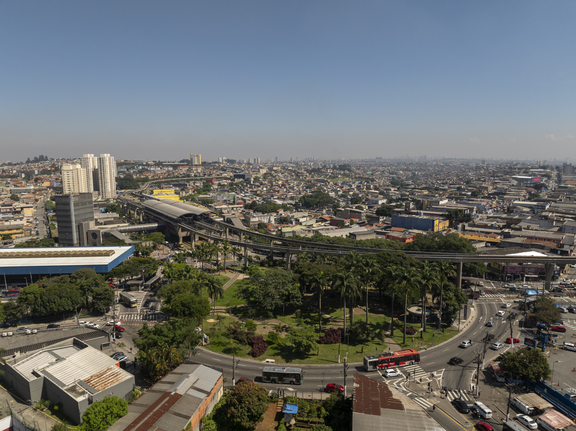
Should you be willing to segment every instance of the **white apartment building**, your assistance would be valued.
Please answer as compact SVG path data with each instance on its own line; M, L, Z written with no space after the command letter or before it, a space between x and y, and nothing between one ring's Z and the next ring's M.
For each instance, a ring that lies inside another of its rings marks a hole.
M97 185L97 177L95 180L95 173L97 169L97 158L92 154L84 154L81 159L81 165L86 171L86 180L88 189L87 192L95 192Z
M116 185L117 169L115 159L108 154L101 154L97 159L98 194L100 199L111 199L116 197Z
M193 165L200 165L202 164L201 159L201 155L199 154L193 154L191 153L190 155L190 159Z
M86 169L82 168L81 164L64 164L61 171L62 175L62 179L63 191L64 194L73 194L84 193L89 192L86 179Z

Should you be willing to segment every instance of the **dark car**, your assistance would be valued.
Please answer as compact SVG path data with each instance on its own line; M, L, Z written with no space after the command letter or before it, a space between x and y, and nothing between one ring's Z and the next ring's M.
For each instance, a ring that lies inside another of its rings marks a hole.
M452 365L457 365L463 363L463 359L459 357L453 357L449 360L449 364Z
M538 324L537 325L537 329L542 330L547 330L547 325L544 323L540 323Z
M328 392L344 392L344 387L341 385L334 383L329 383L328 385L327 383L326 390Z
M144 307L148 307L150 305L151 301L149 299L145 301L143 305Z
M495 337L495 335L491 333L488 333L484 338L484 340L488 341L492 341Z
M461 400L455 400L453 403L456 409L461 413L469 413L470 411L470 409L468 405L465 401Z
M47 329L53 329L58 328L61 326L58 324L49 324L47 327Z
M115 332L114 337L117 339L119 339L123 337L123 334L120 332Z

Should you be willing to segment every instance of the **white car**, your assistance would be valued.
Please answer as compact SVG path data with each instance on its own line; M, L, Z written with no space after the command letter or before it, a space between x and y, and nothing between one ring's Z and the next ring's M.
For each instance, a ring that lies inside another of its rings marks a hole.
M533 430L537 429L538 428L537 424L533 419L526 415L524 415L518 414L520 415L516 415L516 419L523 425L527 427L528 429Z
M99 328L99 325L95 323L87 323L85 326L90 328L97 329Z
M501 310L499 311L498 311L496 315L500 317L504 316L505 312L506 311Z
M397 369L387 369L384 373L384 377L388 378L389 377L393 377L402 376L402 373Z
M502 306L502 308L507 308L511 307L511 303L504 303Z
M121 322L119 321L110 321L105 324L108 326L121 326Z
M80 320L78 323L80 325L85 325L89 323L90 322Z
M466 340L462 341L459 347L466 348L470 347L472 345L472 341L470 340Z
M491 346L491 349L496 350L498 350L505 346L503 345L505 344L497 342L495 343Z

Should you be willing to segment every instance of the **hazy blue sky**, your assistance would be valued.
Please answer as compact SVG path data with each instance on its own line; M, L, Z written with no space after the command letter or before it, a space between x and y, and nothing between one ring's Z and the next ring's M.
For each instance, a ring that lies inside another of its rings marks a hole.
M184 159L192 152L202 154L203 158L293 157L352 158L411 155L466 157L572 159L576 142L576 1L564 1L429 1L200 0L166 1L0 0L0 161L16 161L42 154L52 157L77 157L85 153L110 153L117 158Z

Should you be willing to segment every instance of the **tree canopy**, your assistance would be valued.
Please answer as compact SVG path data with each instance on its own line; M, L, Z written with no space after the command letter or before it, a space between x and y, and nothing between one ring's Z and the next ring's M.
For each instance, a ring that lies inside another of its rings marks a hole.
M510 372L513 376L526 379L533 382L536 382L542 379L548 380L551 375L551 370L547 358L540 349L533 348L529 350L525 349L521 349L513 351L509 351L499 356L498 360L500 360L504 366L506 370Z
M244 284L240 290L240 294L243 298L252 303L257 305L270 313L283 306L296 307L302 305L302 296L298 286L293 277L292 273L283 269L272 269L267 271L257 273L249 279L248 283Z
M329 194L321 191L314 191L313 193L304 195L299 198L298 203L303 207L309 209L316 208L333 204L334 200L330 196Z
M128 413L128 404L125 400L115 396L108 396L100 401L94 402L85 412L82 417L83 422L79 429L83 431L105 431L119 419Z
M268 407L268 397L266 389L252 382L244 382L235 386L225 395L225 399L221 406L215 413L213 418L216 423L223 429L242 431L250 431L255 429L256 424L263 420L263 415Z
M561 313L559 309L555 307L553 299L549 297L545 296L539 296L536 301L534 306L535 310L536 317L538 321L550 325L558 321L561 317Z

